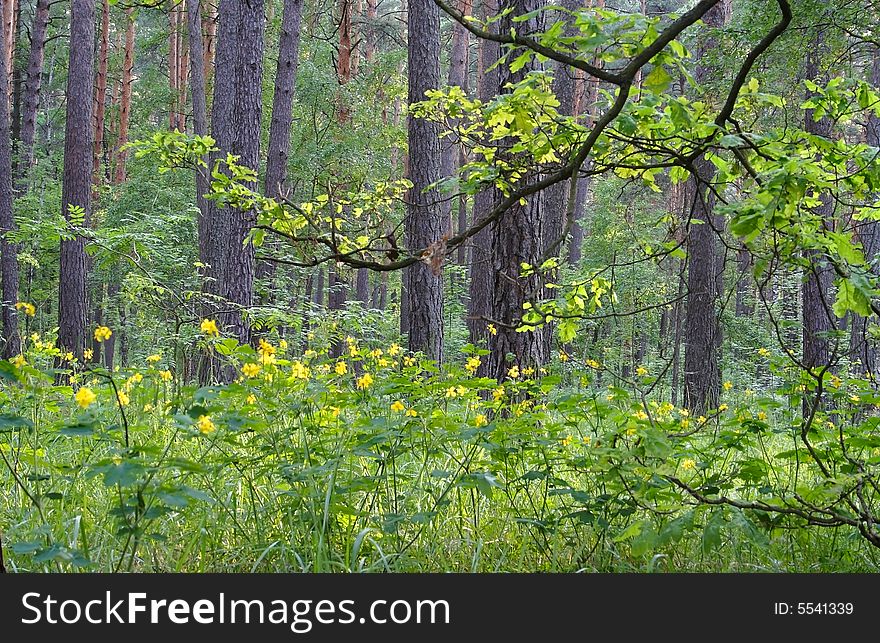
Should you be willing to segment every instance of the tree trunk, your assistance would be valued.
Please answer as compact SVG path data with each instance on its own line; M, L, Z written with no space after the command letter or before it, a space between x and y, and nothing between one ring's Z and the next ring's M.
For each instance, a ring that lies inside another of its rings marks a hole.
M753 313L754 307L751 299L753 294L750 292L752 257L747 248L743 247L738 250L737 256L738 270L738 275L736 295L735 311L736 317L748 317Z
M550 336L546 328L528 332L518 332L525 303L543 297L543 278L538 272L526 277L521 276L521 264L538 265L544 247L543 226L544 216L542 193L527 198L525 203L512 206L492 229L491 257L492 301L489 317L495 322L496 332L489 337L489 360L488 375L500 381L507 378L509 369L516 364L520 369L540 367L549 359ZM499 32L506 33L515 28L518 33L526 35L542 30L542 15L537 14L525 20L514 21L515 17L536 12L543 4L542 0L506 0L501 8L513 10L500 20ZM521 81L529 72L538 68L534 60L514 73L507 64L499 66L499 87L502 92L507 84ZM525 176L522 180L526 182L534 180L535 176Z
M365 42L364 57L366 63L369 64L374 60L376 49L376 29L375 25L377 18L377 6L378 0L367 0L366 17L366 29L364 35Z
M127 17L120 106L119 123L119 133L117 139L114 184L120 184L126 180L126 164L128 151L124 147L128 139L132 92L134 58L135 14L133 9L126 9Z
M477 345L488 342L489 336L486 319L490 311L490 306L493 296L492 289L494 283L491 272L492 244L492 225L479 231L472 239L469 272L469 292L467 322L470 343ZM493 67L500 55L499 44L482 38L478 44L478 77L477 82L478 98L485 103L492 100L498 92L498 67ZM486 217L491 210L496 198L496 191L492 188L487 188L473 196L473 223L477 223ZM482 20L495 16L499 9L497 0L485 0L482 4ZM481 376L486 375L488 363L484 361L477 372ZM497 33L497 22L488 27Z
M405 223L406 245L412 251L427 247L440 240L444 233L444 219L438 201L439 196L436 190L427 188L440 178L441 155L438 124L425 120L408 117L409 178L413 185L409 196ZM403 275L406 285L409 350L423 352L431 359L441 361L443 352L443 282L440 276L440 266L445 257L437 256L432 260L437 268L419 262L405 269ZM426 91L438 88L440 84L440 21L439 10L432 0L410 0L408 7L408 104L424 100ZM434 252L442 253L442 247Z
M177 23L177 47L178 61L177 81L178 85L177 108L177 129L182 132L186 132L187 96L187 89L189 66L189 49L187 45L187 36L184 31L184 27L186 20L184 13L184 2L179 2L176 9L178 14Z
M87 226L90 219L92 154L93 150L92 91L94 79L93 48L95 33L95 0L72 0L67 91L63 182L62 189L62 213L67 221L74 221L82 226ZM59 288L58 345L62 350L71 351L81 362L86 338L86 259L84 238L78 234L74 238L61 240Z
M810 266L804 279L802 293L802 325L803 363L807 367L818 371L827 366L831 357L831 348L827 334L836 328L836 320L832 314L829 298L833 280L832 269L822 257L822 253L815 250L806 250L803 255L809 260ZM822 83L819 67L819 60L824 47L824 37L820 30L807 52L805 78ZM813 135L831 139L834 125L833 121L826 116L815 122L812 110L805 110L805 131ZM821 205L813 210L822 219L826 228L833 229L833 214L834 206L832 196L826 192L820 196ZM811 412L812 401L807 395L804 400L803 409L805 417ZM808 92L807 99L812 95Z
M715 166L704 156L700 156L694 163L695 176L691 180L689 193L692 203L687 242L688 250L688 267L685 333L686 338L684 364L684 406L693 413L703 416L709 409L718 408L721 389L721 373L719 359L719 350L722 331L718 315L717 304L720 297L720 281L723 270L723 258L718 247L718 237L721 231L719 219L714 215L715 193L708 187L715 178ZM711 33L698 48L695 78L698 84L703 85L714 71L708 64L706 54L718 46L717 38ZM721 28L726 17L725 0L708 11L702 19L709 30Z
M193 135L204 136L208 134L207 110L203 45L201 29L202 22L200 13L199 0L187 0L186 11L187 11L189 48L191 67L191 89L193 112ZM208 262L207 250L208 236L208 210L209 204L205 196L210 191L209 167L199 167L195 173L196 196L199 213L198 220L199 261L204 265Z
M368 307L370 303L369 276L369 269L361 268L356 271L356 298L366 307Z
M0 279L2 279L2 310L3 358L8 359L21 353L21 344L18 331L17 311L15 307L18 297L18 270L17 245L6 238L7 234L14 231L15 225L13 214L12 155L11 137L8 102L5 98L7 94L8 73L6 56L0 56L0 97L5 99L0 101L0 232L3 236L0 242ZM11 33L0 28L0 50L4 51Z
M31 32L31 38L24 98L24 107L22 119L21 138L19 150L20 158L18 169L18 175L20 183L19 190L23 192L30 169L33 165L36 124L36 120L40 99L47 26L49 18L49 6L50 0L37 0Z
M7 110L9 110L11 104L12 86L12 76L14 63L15 40L14 35L16 31L16 20L18 12L18 0L3 0L3 24L6 36L3 54L5 58L6 80L6 94L3 95L7 98Z
M169 0L168 10L169 30L168 43L169 47L168 52L169 100L169 129L173 131L179 128L178 114L179 110L179 55L178 46L179 42L178 35L179 14L178 7L174 0Z
M109 41L110 11L109 0L103 0L102 7L100 41L98 59L98 66L94 102L94 139L92 172L94 182L96 186L101 183L101 163L103 156L107 83L109 59Z
M284 0L284 6L275 81L275 87L269 136L265 191L267 196L275 198L286 194L287 169L290 145L291 115L296 82L299 50L300 30L303 6L303 0Z
M203 15L203 21L204 43L203 51L204 65L204 75L206 86L206 98L212 94L213 83L214 63L216 51L216 36L218 15L217 14L217 5L212 1L206 2L206 10Z

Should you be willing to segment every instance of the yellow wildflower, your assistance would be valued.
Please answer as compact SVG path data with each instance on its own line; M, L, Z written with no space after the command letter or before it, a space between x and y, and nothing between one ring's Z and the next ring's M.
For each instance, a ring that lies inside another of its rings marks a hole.
M483 414L479 414L475 416L474 421L475 426L478 427L484 426L488 424L488 418Z
M335 366L334 370L337 375L345 375L347 372L347 364L344 362L338 362Z
M766 412L762 411L761 411L757 414L757 418L762 421L766 421L768 416L767 416Z
M62 357L63 360L68 362L73 361L75 357L73 353L74 352L67 351L69 352L64 353Z
M584 363L589 367L594 369L598 369L601 367L600 366L599 362L593 359L589 359Z
M417 364L417 362L416 358L409 356L404 356L403 361L404 366L409 367L411 367Z
M14 365L19 368L27 364L26 360L22 354L19 354L11 360Z
M381 357L383 355L383 351L381 349L377 348L375 349L374 349L369 353L370 357L377 358Z
M517 379L520 375L520 370L518 366L514 364L508 371L508 376L512 379Z
M84 409L88 408L97 398L96 394L88 387L81 387L74 396L77 405Z
M569 361L570 357L568 353L566 351L562 350L561 350L559 354L560 359L563 363Z
M219 336L219 330L216 321L212 319L203 319L200 325L201 332L208 336Z
M35 306L33 304L26 302L18 302L14 305L16 310L24 310L25 314L30 317L35 316L36 310Z
M246 399L246 403L251 405L255 404L257 400L254 394L249 394Z
M758 355L762 357L767 357L770 355L770 351L767 349L763 347L762 347L757 350Z
M84 349L83 354L85 359L88 360L92 360L92 359L94 355L93 349Z
M472 375L474 375L481 364L481 359L477 356L473 356L468 359L465 366L466 370Z
M207 435L213 433L216 429L215 425L208 415L200 415L196 423L197 428L202 434Z
M94 333L94 337L96 341L101 342L107 340L111 337L112 333L111 329L105 326L100 326L95 329Z
M242 373L247 377L252 378L257 376L260 372L262 367L255 363L248 363L242 366Z
M406 411L405 415L408 417L417 417L418 413L415 409L411 408Z
M128 395L123 391L118 391L117 398L120 406L125 407L130 403L130 399Z
M142 373L137 372L131 376L127 381L128 384L137 384L143 381L143 377Z
M309 349L304 352L304 357L307 359L313 359L317 357L317 352L313 350Z
M388 348L388 354L393 357L400 353L401 349L401 348L397 343L393 343Z
M563 447L567 447L571 445L573 440L572 440L571 436L567 436L561 439L561 440Z
M392 403L390 407L392 411L399 412L401 412L405 410L405 405L399 400L397 400L393 403Z
M288 343L285 339L281 339L280 341L279 339L279 348L283 351L287 349L288 347Z
M295 378L299 379L308 380L310 376L310 370L304 365L299 361L294 361L291 367L291 375Z
M860 400L859 396L854 394L849 396L849 398L851 402L858 403Z
M498 401L503 398L505 394L505 390L503 386L500 386L493 390L492 394L494 401Z
M491 323L490 322L487 326L487 330L490 334L494 336L497 335L497 329L495 325Z
M456 388L456 393L457 391L458 396L462 397L466 395L468 391L468 389L462 385L458 385Z
M161 355L157 354L151 354L153 355L149 355L146 359L147 364L154 364L158 363L161 359Z
M173 376L170 370L162 370L164 371L159 371L159 373L158 374L162 381L168 382L172 380Z
M639 409L639 410L634 413L633 416L635 419L643 421L647 420L649 416L647 414L644 410Z
M643 366L639 366L636 370L636 372L637 376L642 377L646 376L649 372L647 368Z
M718 408L719 411L722 412L728 410L729 406L726 404L721 404Z
M448 398L455 398L457 395L456 387L452 386L446 390L445 395Z
M723 384L723 387L725 391L729 391L733 388L733 384L729 381L725 381Z
M374 380L372 376L368 373L366 373L356 380L356 385L359 390L365 390L373 384Z
M696 468L696 463L693 459L689 458L682 459L681 465L682 469L687 470L692 470Z

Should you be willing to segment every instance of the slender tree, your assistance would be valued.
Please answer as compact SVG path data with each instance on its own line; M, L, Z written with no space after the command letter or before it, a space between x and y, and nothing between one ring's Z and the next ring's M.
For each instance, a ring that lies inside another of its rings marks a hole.
M34 152L34 141L36 129L36 118L40 103L44 56L46 40L46 33L49 20L49 10L50 0L37 0L31 31L31 36L24 96L24 108L22 117L21 138L19 148L19 163L18 167L19 187L20 192L24 189L24 183L33 164Z
M91 206L91 179L93 144L93 123L92 119L94 70L93 49L95 34L95 0L71 0L70 40L68 72L62 200L62 212L66 220L75 225L88 225ZM86 258L84 237L78 235L61 240L59 289L58 346L72 353L81 360L86 339Z
M123 67L122 74L118 132L115 158L114 183L120 184L126 180L126 165L128 152L125 146L128 141L128 134L130 121L135 45L135 16L134 9L130 8L125 12L127 16Z
M187 0L186 8L188 24L189 49L191 66L191 82L193 135L205 136L208 132L204 57L203 50L202 24L199 0ZM205 196L210 188L208 174L210 168L196 168L195 177L197 206L199 211L198 222L199 259L202 264L207 264L208 210L209 204Z
M101 182L101 163L103 156L105 124L105 116L109 58L110 20L110 11L109 0L103 0L102 5L100 38L94 102L94 133L93 168L93 179L96 185Z
M0 236L0 272L2 276L2 325L3 343L2 356L7 359L21 353L21 343L19 337L16 307L18 292L18 270L17 245L6 236L15 230L13 213L12 152L9 107L8 100L0 100ZM7 60L6 56L0 56L0 97L5 97L9 77L6 66ZM4 48L10 35L4 26L0 31L0 49Z

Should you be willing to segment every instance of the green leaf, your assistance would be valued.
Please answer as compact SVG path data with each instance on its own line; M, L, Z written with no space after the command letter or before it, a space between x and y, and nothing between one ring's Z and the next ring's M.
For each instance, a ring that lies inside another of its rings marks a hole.
M722 542L721 537L721 530L725 523L725 511L723 507L715 507L712 511L703 531L702 538L702 550L705 555L709 553L721 546Z

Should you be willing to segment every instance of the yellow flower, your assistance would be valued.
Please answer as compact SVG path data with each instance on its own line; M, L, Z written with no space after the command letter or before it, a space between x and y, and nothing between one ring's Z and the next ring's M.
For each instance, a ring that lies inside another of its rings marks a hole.
M148 412L152 411L154 407L152 404L149 403L145 405L143 409L144 412Z
M685 470L692 470L696 468L696 463L693 459L689 458L684 458L681 463L681 467Z
M64 353L62 357L63 361L73 361L75 357L73 353L74 352L67 351L69 352Z
M683 408L681 409L679 409L678 412L682 417L687 417L689 416L689 412L687 409Z
M561 350L559 354L560 359L563 363L569 361L570 357L568 353L566 351L562 350Z
M405 410L405 406L404 405L400 400L397 400L393 403L392 403L390 407L392 411L399 412L401 412Z
M494 401L498 401L503 398L505 394L505 390L503 386L500 386L493 390L492 394Z
M490 334L494 336L497 335L497 329L495 325L491 323L490 322L487 326L487 330Z
M726 404L721 404L718 408L719 411L721 412L725 411L730 407Z
M468 391L469 390L465 387L461 385L460 385L456 387L456 391L458 395L458 396L462 397L466 395Z
M383 355L383 351L381 349L377 348L375 349L374 349L369 353L370 357L377 358L381 357Z
M488 424L488 418L483 414L479 414L475 416L474 421L475 426L478 427L484 426Z
M345 375L347 372L347 364L344 362L338 362L335 367L334 370L337 375Z
M127 381L128 384L137 384L143 381L143 377L142 373L137 372L131 376Z
M252 405L256 403L256 398L254 394L250 394L246 399L246 403Z
M586 436L582 438L582 441L584 445L589 445L591 442L591 436Z
M466 370L472 375L474 375L479 367L481 363L481 359L477 356L473 356L468 359L465 366Z
M508 376L512 379L517 379L520 375L520 370L518 366L514 364L508 371Z
M758 355L762 357L767 357L770 355L770 351L767 349L763 347L762 347L757 350Z
M445 395L448 398L454 398L457 396L456 387L452 386L446 390Z
M381 358L377 360L377 365L382 368L384 368L388 366L389 365L389 361L385 358Z
M626 435L630 437L635 436L637 432L636 427L634 426L629 426L626 431Z
M689 426L689 418L683 418L680 423L682 429L687 429Z
M101 342L109 339L112 335L112 331L108 327L104 326L98 326L94 332L94 337L96 341Z
M36 309L34 305L30 303L26 302L18 302L14 305L16 310L23 310L27 316L32 317L35 315Z
M748 389L745 389L744 394L746 397L750 397L754 395L754 391L750 389L746 388Z
M276 348L268 342L261 338L259 341L258 352L262 355L274 355L276 352Z
M202 434L207 435L214 432L216 429L215 425L208 415L200 415L197 421L196 425L198 429Z
M393 343L388 348L388 354L393 357L400 353L401 349L401 348L397 343Z
M308 380L310 376L310 370L304 365L299 361L295 361L291 366L291 371L292 377L299 379Z
M636 370L636 372L637 376L642 377L648 375L648 369L643 366L639 366Z
M150 364L154 364L158 363L161 359L161 355L157 354L152 354L146 358L147 363Z
M280 340L279 341L279 348L283 351L287 349L288 347L288 343L286 340L282 339ZM314 353L314 350L310 352Z
M647 420L649 416L647 414L644 410L639 409L639 410L634 413L633 416L635 419L643 421Z
M767 420L767 416L766 412L762 411L761 411L757 414L757 418L762 421L763 421Z
M356 380L356 385L359 390L365 390L373 384L374 380L369 373L365 373L365 374Z
M532 367L529 367L522 369L522 374L527 377L531 376L535 373L535 369Z
M697 419L698 423L701 425L705 423L707 419L706 417L701 415Z
M84 349L83 353L84 357L86 360L90 360L93 358L94 354L93 349Z
M255 377L259 374L261 370L261 366L255 363L246 363L242 368L242 373L247 377L251 378Z
M270 365L275 363L276 359L274 354L270 353L262 353L260 356L260 360L263 365Z
M84 409L88 408L97 398L96 394L88 387L81 387L74 396L77 405Z
M723 383L723 387L725 391L730 391L733 387L733 385L730 381L726 381Z
M14 365L19 368L27 364L27 362L23 355L19 354L11 360Z
M849 397L850 401L856 403L860 402L860 400L859 396L853 394Z
M573 440L572 440L571 436L567 436L561 439L561 440L563 447L567 447L571 445Z
M404 366L409 367L416 365L417 361L416 358L409 356L404 356L403 360Z
M411 408L406 411L405 415L408 417L417 417L418 413L415 409Z
M162 381L168 382L172 380L173 378L172 374L170 370L162 370L164 371L159 371L159 373L158 374Z
M317 352L313 350L309 349L304 352L304 357L307 359L313 359L317 357Z
M120 406L125 407L130 403L130 399L128 395L123 391L118 391L117 398Z
M219 330L216 321L212 319L203 319L200 325L201 332L208 336L219 336Z
M601 367L600 366L599 362L593 359L589 359L584 363L589 367L594 369L598 369Z

